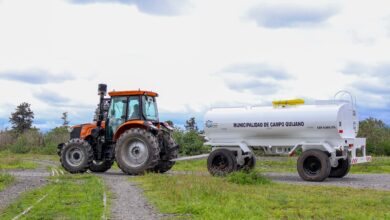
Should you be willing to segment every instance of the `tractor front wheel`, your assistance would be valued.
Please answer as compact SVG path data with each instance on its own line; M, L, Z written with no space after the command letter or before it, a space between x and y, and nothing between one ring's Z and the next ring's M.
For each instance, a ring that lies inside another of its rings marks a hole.
M64 144L61 150L61 155L60 160L61 164L65 170L71 173L82 173L86 171L90 166L92 162L93 158L93 152L92 148L89 143L83 140L79 139L71 139L71 140Z
M157 138L150 132L140 128L134 128L126 131L121 135L117 142L115 150L115 156L118 166L124 173L132 175L137 175L142 174L149 170L153 169L157 165L159 158L159 148Z

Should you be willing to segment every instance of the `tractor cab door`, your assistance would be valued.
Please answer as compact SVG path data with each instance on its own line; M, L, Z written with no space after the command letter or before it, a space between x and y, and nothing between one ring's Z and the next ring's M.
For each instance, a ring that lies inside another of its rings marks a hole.
M117 130L121 125L127 121L132 120L138 120L141 118L140 113L140 107L139 96L131 96L127 97L113 97L111 103L108 113L108 125L106 130L107 134L106 139L111 140Z
M113 135L119 126L124 123L126 119L127 105L127 97L113 97L111 101L110 107L108 113L108 125L106 129L107 135L107 139L112 139Z

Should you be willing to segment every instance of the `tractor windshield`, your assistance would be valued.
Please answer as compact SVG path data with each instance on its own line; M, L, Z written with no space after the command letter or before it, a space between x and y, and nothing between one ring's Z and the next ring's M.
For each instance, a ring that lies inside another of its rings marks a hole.
M142 99L143 109L143 113L146 119L152 121L158 121L158 115L157 106L156 102L155 97L149 96L143 96Z

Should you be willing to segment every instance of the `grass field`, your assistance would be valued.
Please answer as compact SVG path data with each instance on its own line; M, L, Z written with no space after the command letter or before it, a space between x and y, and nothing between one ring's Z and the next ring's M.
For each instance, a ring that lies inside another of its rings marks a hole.
M14 177L8 174L6 174L0 173L0 191L4 190L5 188L14 182Z
M351 169L351 173L390 173L390 157L373 157L373 161L369 163L360 164L352 166Z
M32 153L26 154L16 154L9 152L11 151L4 150L0 152L0 170L3 169L33 169L37 168L37 163L32 160L51 161L59 162L59 157L56 155L50 155L30 154Z
M256 161L256 171L261 172L296 172L296 157L262 157ZM373 162L369 163L354 165L351 168L351 173L390 173L390 157L373 157ZM207 162L204 158L203 160L185 161L178 161L173 168L173 170L178 171L194 171L207 172Z
M250 184L239 184L233 183L227 178L220 178L203 175L163 175L150 174L130 180L139 182L149 200L163 213L171 213L179 218L186 219L190 216L194 219L308 219L390 219L390 192L336 187L312 186L301 186L259 181L245 182Z
M32 162L24 160L22 159L26 156L24 155L13 154L11 153L2 151L1 153L0 151L0 170L3 169L32 169L36 168L36 164Z
M254 172L248 174L236 173L224 178L220 178L199 174L199 172L207 172L206 160L184 161L177 162L173 169L175 171L187 171L191 174L178 174L172 175L150 174L129 179L139 183L151 203L157 207L160 212L175 214L171 217L177 219L304 219L390 219L390 192L373 190L318 186L299 186L273 182L256 174L264 172L296 172L296 158L282 157L261 157L258 161ZM103 212L103 203L102 198L106 189L101 179L94 175L87 174L81 175L67 174L60 177L60 182L55 182L53 176L48 186L25 193L0 214L0 219L11 219L34 203L34 207L23 219L101 219ZM0 169L31 169L36 168L37 164L29 160L43 160L58 161L57 155L47 156L32 154L17 155L2 151L0 155ZM390 173L390 157L374 157L372 163L357 165L351 169L351 173ZM8 185L12 184L13 176L1 174L0 179L0 191ZM47 194L47 196L42 202L35 204L37 200ZM112 169L118 169L116 165ZM110 208L106 208L107 213Z
M101 219L104 210L103 201L103 194L106 189L101 179L93 175L86 174L82 175L66 175L59 177L59 181L55 182L53 178L50 184L42 188L25 193L14 203L11 205L0 214L0 219L12 219L33 204L35 204L33 209L21 219ZM38 204L35 202L46 195L48 196Z

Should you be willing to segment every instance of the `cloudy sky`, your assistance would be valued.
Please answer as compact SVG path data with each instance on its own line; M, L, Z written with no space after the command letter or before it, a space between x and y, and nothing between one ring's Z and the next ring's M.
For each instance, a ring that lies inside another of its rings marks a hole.
M296 98L315 99L330 99L338 90L348 90L356 96L361 119L371 116L381 119L390 125L390 1L361 1L357 0L343 1L286 1L163 0L0 0L0 130L9 127L8 118L17 105L22 102L30 102L35 113L35 126L45 130L59 125L61 113L67 110L72 124L91 121L97 101L97 83L107 83L110 90L147 89L160 93L158 101L162 121L170 119L180 125L191 116L196 116L201 122L203 114L208 108L218 106L257 105L267 105L274 99Z

